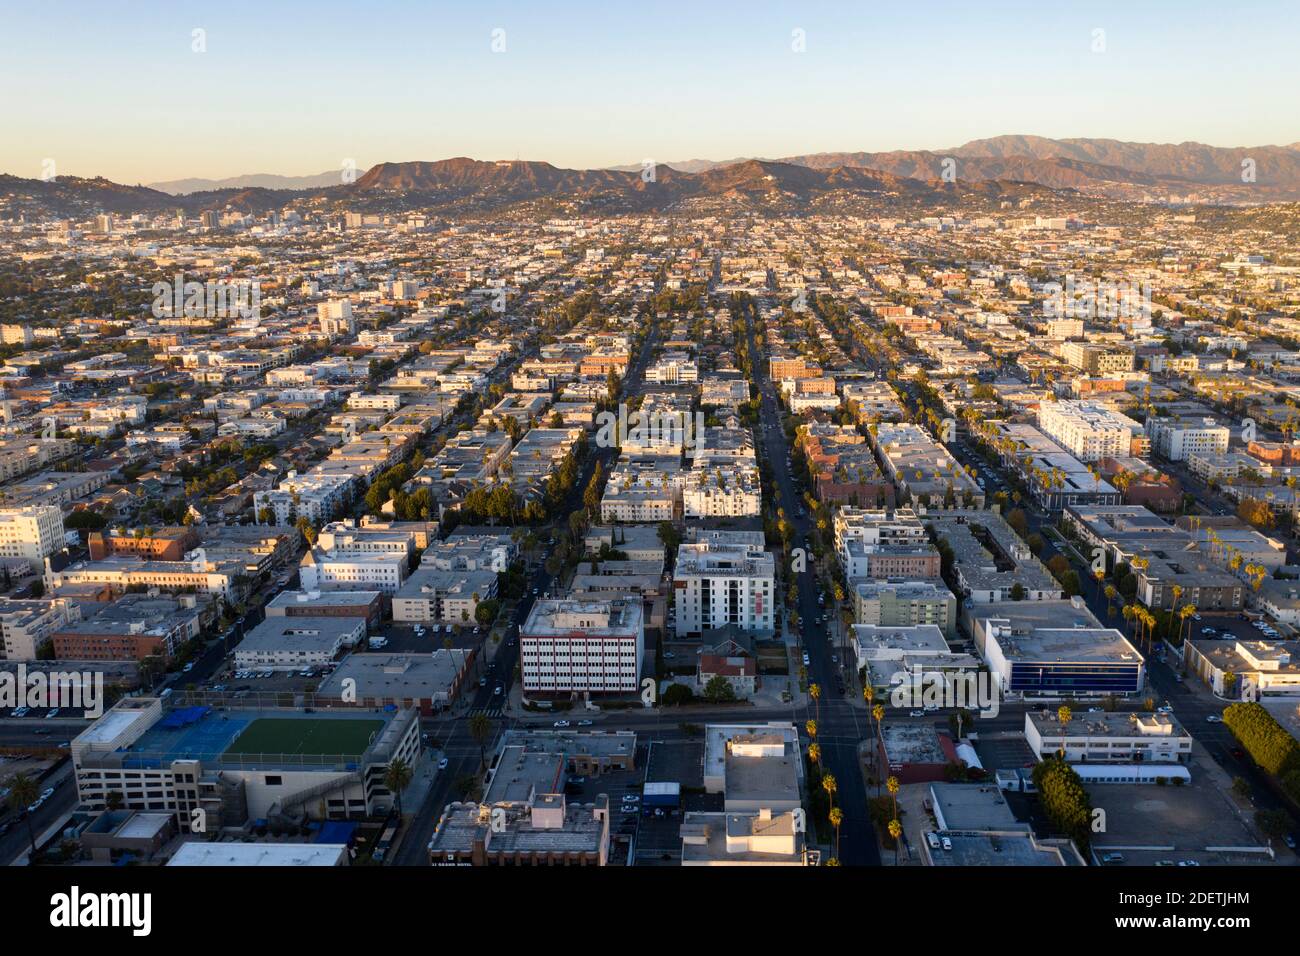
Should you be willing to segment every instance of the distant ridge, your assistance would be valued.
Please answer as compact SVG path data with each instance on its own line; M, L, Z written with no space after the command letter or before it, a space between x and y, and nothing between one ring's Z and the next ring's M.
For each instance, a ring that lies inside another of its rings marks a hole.
M97 211L130 213L182 208L187 210L224 209L259 212L302 198L340 204L359 203L390 210L416 207L471 214L521 203L577 201L593 212L671 209L686 204L721 201L746 208L791 210L855 196L938 204L955 198L1025 198L1040 190L1141 201L1173 200L1233 204L1300 200L1300 142L1284 146L1216 147L1198 143L1154 144L1102 139L1053 139L1025 134L974 140L951 149L813 153L777 159L692 160L657 164L650 177L640 164L601 169L566 169L544 162L518 160L484 161L461 157L433 161L383 162L371 167L352 184L343 184L338 170L308 176L248 175L221 180L181 179L144 186L125 186L100 178L61 177L49 182L0 175L0 213L7 215L71 215Z
M332 170L309 176L288 176L272 174L249 174L217 180L196 178L172 180L147 184L149 188L172 195L186 195L191 193L227 189L253 188L298 190L328 187L341 184L341 170Z

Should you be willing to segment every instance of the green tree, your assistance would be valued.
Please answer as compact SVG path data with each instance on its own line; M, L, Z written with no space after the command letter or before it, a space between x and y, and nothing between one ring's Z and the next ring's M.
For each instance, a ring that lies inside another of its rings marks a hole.
M736 697L735 691L730 682L726 677L720 674L715 674L707 683L703 692L705 699L711 703L717 703L734 701Z
M394 795L399 816L403 815L402 798L402 793L412 780L413 774L412 768L401 758L396 758L388 765L383 778L385 788Z

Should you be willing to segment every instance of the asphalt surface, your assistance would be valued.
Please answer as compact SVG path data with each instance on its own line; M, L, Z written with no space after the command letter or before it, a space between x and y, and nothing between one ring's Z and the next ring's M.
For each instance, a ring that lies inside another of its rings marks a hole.
M815 571L810 555L807 571L796 575L802 645L809 655L808 680L819 684L823 692L819 705L805 707L803 716L796 722L802 731L806 720L816 718L823 765L835 778L837 786L836 803L844 813L839 835L840 860L845 866L880 865L877 838L867 810L867 791L858 753L859 742L871 735L865 709L855 707L833 693L841 668L831 660L834 649L824 627L815 625L816 617L826 609L819 605ZM773 383L769 379L763 353L758 350L750 313L746 314L747 332L755 379L761 393L760 436L756 436L766 449L778 495L778 503L795 530L795 546L805 542L814 525L802 507L786 457L788 451Z

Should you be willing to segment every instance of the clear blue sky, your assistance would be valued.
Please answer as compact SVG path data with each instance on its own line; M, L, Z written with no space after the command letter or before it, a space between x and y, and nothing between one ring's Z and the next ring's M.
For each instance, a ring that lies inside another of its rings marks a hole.
M1237 146L1300 141L1300 5L1294 2L1169 0L978 2L733 3L722 0L495 3L380 0L373 2L50 0L6 4L1 42L0 171L36 177L49 157L60 174L97 175L131 183L192 176L217 177L259 172L317 174L352 157L362 171L374 162L451 157L538 159L569 167L839 150L940 149L975 138L1011 133ZM205 29L207 53L191 52L193 29ZM505 30L505 53L492 53L492 30ZM1091 51L1096 28L1105 30L1105 53ZM796 28L806 35L806 53L791 51Z

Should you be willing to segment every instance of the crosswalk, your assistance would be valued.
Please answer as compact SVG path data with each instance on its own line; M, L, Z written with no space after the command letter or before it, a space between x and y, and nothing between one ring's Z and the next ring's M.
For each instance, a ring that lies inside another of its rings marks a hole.
M481 714L496 719L502 718L503 712L500 704L494 705L474 707L469 708L465 713L466 718Z

